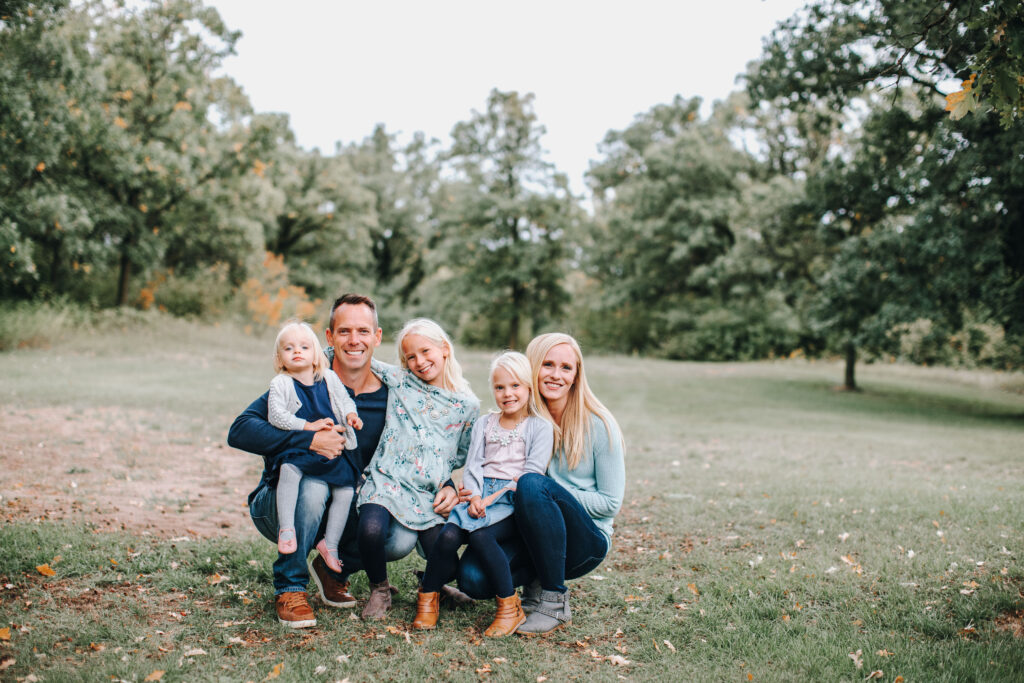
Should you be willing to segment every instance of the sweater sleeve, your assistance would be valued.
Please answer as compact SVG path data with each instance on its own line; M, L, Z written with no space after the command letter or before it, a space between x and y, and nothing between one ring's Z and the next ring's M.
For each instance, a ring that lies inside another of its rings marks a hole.
M389 389L393 389L401 385L404 371L401 367L380 361L375 358L371 358L371 372L379 378Z
M576 488L572 492L577 500L592 518L610 518L615 516L621 508L625 484L624 452L622 439L617 427L612 421L610 434L603 421L595 416L591 437L591 445L594 461L595 490L584 490Z
M354 450L358 447L357 437L353 428L347 424L346 416L351 413L357 413L357 407L343 384L333 370L328 369L324 375L336 424L345 426L346 450Z
M530 442L528 446L524 468L524 473L532 473L545 474L553 452L553 426L548 420L534 416Z
M234 421L229 430L227 441L229 446L262 456L272 456L290 449L309 449L315 432L309 431L280 430L268 422L268 391L251 403Z
M300 430L304 429L306 421L296 416L288 407L290 393L294 393L294 389L291 385L292 379L288 374L278 374L272 379L268 395L268 421L276 428L284 430Z
M477 419L471 431L471 444L466 460L462 483L463 487L477 495L482 495L482 481L480 476L484 456L486 427L490 416L484 415Z

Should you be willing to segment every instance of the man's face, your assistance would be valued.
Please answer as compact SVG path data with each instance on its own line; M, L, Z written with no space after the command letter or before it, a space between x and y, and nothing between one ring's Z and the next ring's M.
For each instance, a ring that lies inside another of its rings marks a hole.
M341 366L350 370L360 370L368 367L371 360L374 348L380 345L382 338L382 330L374 325L373 311L367 306L362 304L343 304L334 311L333 328L325 330L327 342L333 347L336 361Z

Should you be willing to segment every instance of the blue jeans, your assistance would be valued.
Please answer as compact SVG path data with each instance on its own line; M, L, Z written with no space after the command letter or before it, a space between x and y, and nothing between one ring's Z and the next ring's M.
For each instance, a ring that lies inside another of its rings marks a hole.
M526 473L517 482L514 514L519 532L518 537L500 543L509 563L514 585L527 585L536 577L544 590L566 592L565 580L583 576L597 567L603 560L609 549L607 541L590 516L566 489L545 475ZM482 560L469 548L464 552L459 564L458 577L459 588L475 599L485 599L497 594L487 577Z
M323 536L330 493L329 484L312 477L303 477L300 482L295 514L297 552L286 555L279 554L273 565L275 595L287 592L305 592L309 579L306 561L309 552ZM255 494L250 505L250 516L258 531L273 543L277 544L278 526L275 489L263 485ZM339 548L339 557L344 564L343 573L334 577L342 582L346 581L349 575L363 568L356 541L358 525L358 517L354 501ZM387 561L399 560L409 554L416 545L418 535L396 523L391 526L385 546Z

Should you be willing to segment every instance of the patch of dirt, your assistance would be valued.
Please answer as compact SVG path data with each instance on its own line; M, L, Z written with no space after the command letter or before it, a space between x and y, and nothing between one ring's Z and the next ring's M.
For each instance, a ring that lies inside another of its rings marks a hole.
M258 482L263 460L227 447L222 437L216 439L167 428L155 412L104 407L81 410L56 407L33 409L4 409L0 416L0 516L0 520L34 519L65 520L94 524L101 530L128 530L162 537L239 535L253 531L246 504L246 495Z

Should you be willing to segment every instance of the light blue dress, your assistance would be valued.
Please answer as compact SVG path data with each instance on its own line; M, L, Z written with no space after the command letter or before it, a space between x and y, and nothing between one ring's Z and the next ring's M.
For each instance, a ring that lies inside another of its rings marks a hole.
M464 465L469 447L471 428L479 413L479 400L471 394L460 394L426 384L407 369L373 360L370 369L388 388L388 401L384 429L376 450L366 471L367 478L359 494L359 506L371 503L384 506L401 525L413 530L424 530L445 522L444 518L433 511L433 501L440 488L451 476L453 470Z

